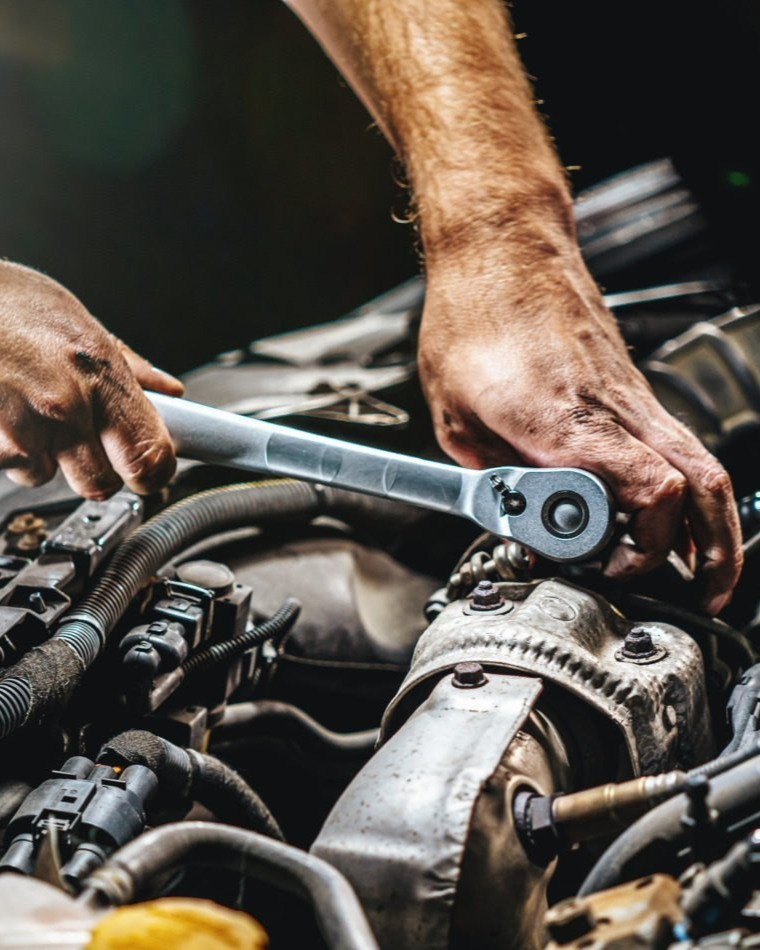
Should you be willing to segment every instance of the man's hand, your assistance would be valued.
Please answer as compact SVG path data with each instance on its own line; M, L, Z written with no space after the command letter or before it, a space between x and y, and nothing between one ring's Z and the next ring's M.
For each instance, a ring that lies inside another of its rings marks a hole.
M356 90L403 161L413 190L426 267L427 291L420 346L420 371L442 448L464 465L496 465L519 459L541 466L579 466L606 478L621 509L632 514L630 531L636 546L616 551L607 572L619 576L653 568L674 546L688 557L694 544L700 557L707 609L715 613L726 603L741 568L740 530L728 476L691 433L665 412L631 361L619 333L581 259L574 232L571 201L563 172L532 101L532 93L517 55L502 0L287 0L311 29Z
M124 484L142 494L162 487L171 477L175 468L174 452L166 427L141 391L141 386L170 395L182 395L182 383L156 369L107 332L73 295L45 275L15 264L0 261L0 465L15 482L34 486L50 479L59 465L71 487L85 498L104 499Z
M513 461L539 466L566 466L586 469L600 475L612 490L619 509L632 514L627 531L636 546L619 545L607 566L605 574L618 578L648 570L661 563L674 548L694 567L692 537L700 556L705 609L715 614L724 606L741 568L738 519L728 475L692 433L666 412L631 361L612 315L608 312L579 258L546 262L545 268L555 271L549 286L544 268L532 287L530 274L516 272L513 262L500 260L501 252L485 249L477 262L461 259L447 266L430 268L419 350L420 372L440 445L461 465L488 468Z

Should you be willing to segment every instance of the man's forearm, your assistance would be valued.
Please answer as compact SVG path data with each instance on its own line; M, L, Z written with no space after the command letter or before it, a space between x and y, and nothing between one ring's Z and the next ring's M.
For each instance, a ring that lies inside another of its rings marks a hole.
M498 233L503 241L513 229L529 244L536 242L552 249L565 244L572 232L570 199L563 172L542 123L533 106L531 91L515 48L503 3L499 0L287 0L301 16L357 91L403 160L414 192L426 254L445 255Z

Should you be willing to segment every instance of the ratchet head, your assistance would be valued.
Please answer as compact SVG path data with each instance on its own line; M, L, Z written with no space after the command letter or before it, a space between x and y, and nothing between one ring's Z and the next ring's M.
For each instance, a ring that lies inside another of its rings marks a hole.
M610 538L614 524L614 510L610 493L602 481L590 473L577 469L531 469L514 467L489 469L479 473L480 477L472 497L472 517L489 531L516 541L538 554L557 561L575 561L587 559L600 551Z

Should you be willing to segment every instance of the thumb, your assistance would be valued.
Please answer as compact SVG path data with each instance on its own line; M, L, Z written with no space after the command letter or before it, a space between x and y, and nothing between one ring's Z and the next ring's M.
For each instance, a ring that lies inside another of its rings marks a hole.
M117 344L128 365L132 371L138 383L145 389L166 395L175 396L182 396L184 392L184 384L175 377L152 365L145 359L134 351L122 341L115 338Z

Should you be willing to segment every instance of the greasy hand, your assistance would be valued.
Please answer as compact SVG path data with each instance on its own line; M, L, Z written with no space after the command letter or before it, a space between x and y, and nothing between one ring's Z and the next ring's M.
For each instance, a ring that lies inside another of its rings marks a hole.
M172 476L175 465L173 448L165 426L141 390L141 386L170 395L182 395L182 383L156 369L107 332L72 294L44 275L15 264L0 261L0 465L15 482L34 486L50 479L59 465L71 487L82 496L96 500L106 498L124 484L142 494L162 487Z
M517 462L546 467L563 466L585 468L606 480L621 511L632 513L628 529L636 547L619 546L606 568L608 576L621 577L654 568L675 548L683 555L696 545L707 610L715 614L725 605L741 570L740 530L729 477L696 437L662 407L631 360L614 321L575 250L522 267L495 250L475 257L465 252L448 261L428 261L427 293L420 340L420 372L441 446L453 459L468 467L489 467Z

